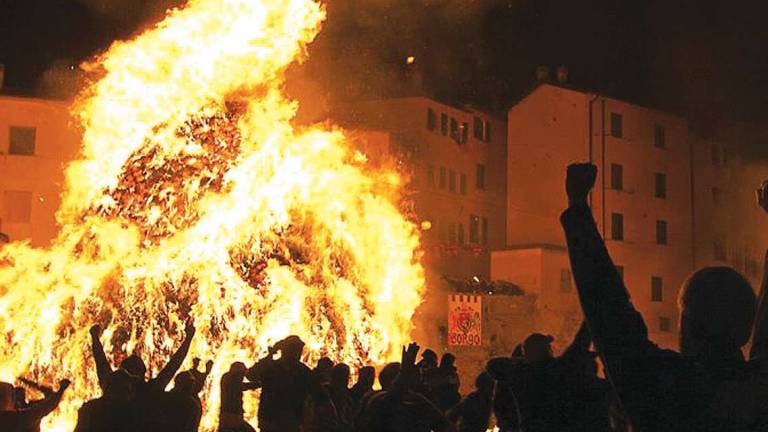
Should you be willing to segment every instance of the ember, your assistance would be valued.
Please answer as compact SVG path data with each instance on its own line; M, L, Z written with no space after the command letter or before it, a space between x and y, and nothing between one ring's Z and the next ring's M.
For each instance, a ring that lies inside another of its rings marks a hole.
M82 158L68 167L67 186L59 216L62 232L50 249L40 250L16 243L3 247L0 260L11 264L0 269L0 321L7 339L0 350L0 379L13 381L18 375L54 383L54 370L75 381L60 408L43 424L43 431L71 430L81 403L98 393L90 352L88 328L95 323L106 329L102 339L113 363L136 351L155 373L179 342L187 316L195 320L198 330L189 358L216 356L212 376L221 376L234 360L254 361L274 341L293 333L306 340L310 362L324 354L351 364L379 364L399 356L399 348L409 340L412 316L421 299L424 281L419 259L418 227L406 219L398 208L400 181L392 172L376 172L361 163L348 148L343 133L317 127L295 131L291 124L297 105L280 94L285 68L299 59L318 31L325 12L312 0L192 0L186 8L171 11L165 21L131 41L117 44L86 68L101 77L84 92L75 108L84 132ZM206 388L204 430L216 428L218 382ZM257 400L246 402L252 416Z

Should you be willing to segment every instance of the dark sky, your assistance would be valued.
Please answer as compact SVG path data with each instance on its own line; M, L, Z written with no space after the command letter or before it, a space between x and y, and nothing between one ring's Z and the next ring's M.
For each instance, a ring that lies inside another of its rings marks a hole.
M689 115L696 124L711 125L723 117L760 122L768 120L768 26L765 22L767 9L760 0L405 0L328 0L329 17L324 30L310 50L310 62L305 66L330 94L342 94L352 86L372 95L384 95L397 89L406 55L415 55L425 74L425 86L436 96L498 109L507 106L531 84L536 64L569 66L572 84L644 104ZM184 3L180 0L0 0L0 62L5 64L7 86L39 89L53 75L106 48L112 40L128 37L161 17L167 7Z

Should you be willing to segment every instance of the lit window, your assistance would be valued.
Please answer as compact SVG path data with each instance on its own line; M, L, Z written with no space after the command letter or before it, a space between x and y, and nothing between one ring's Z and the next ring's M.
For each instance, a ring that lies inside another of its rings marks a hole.
M665 133L665 127L659 124L655 124L654 133L654 143L655 147L660 148L666 148Z
M614 190L623 190L623 169L622 165L618 164L611 164L611 188Z
M566 269L561 269L560 276L560 292L570 292L572 288L572 276L570 270Z
M661 173L655 173L655 191L654 196L657 198L667 198L667 178L665 174Z
M666 245L668 241L668 231L667 222L663 220L656 220L656 243L660 245Z
M661 277L653 276L651 279L651 302L663 302L663 281Z
M5 191L3 196L4 200L5 217L2 219L10 223L29 223L31 219L32 197L32 193L28 191Z
M14 155L31 156L35 154L36 128L32 127L23 127L11 126L9 130L9 154Z
M623 137L623 119L621 114L615 113L611 113L610 117L611 135L613 137L619 138Z
M623 214L617 213L612 213L611 218L611 231L612 237L611 235L612 240L623 240L624 238L623 221L624 223Z

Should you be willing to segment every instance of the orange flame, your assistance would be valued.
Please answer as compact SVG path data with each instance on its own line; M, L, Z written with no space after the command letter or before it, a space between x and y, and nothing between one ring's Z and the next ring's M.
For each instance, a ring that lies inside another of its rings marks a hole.
M43 431L72 430L81 402L98 394L87 329L96 322L108 327L102 339L113 362L132 352L139 352L155 373L180 342L184 318L192 316L199 327L189 357L215 358L214 372L206 388L203 430L215 429L219 399L218 378L236 360L254 361L270 344L289 334L299 334L307 343L309 361L325 355L354 364L380 364L393 358L408 338L424 286L417 228L396 207L402 180L395 174L370 170L349 150L343 132L315 127L296 131L290 123L298 107L281 93L286 67L301 59L324 19L324 9L313 0L192 0L183 8L170 11L165 20L131 41L116 44L86 68L101 77L84 92L74 109L83 126L83 158L68 165L66 190L58 216L62 231L51 247L42 251L17 242L0 249L0 288L0 324L7 337L0 349L0 379L12 381L20 374L47 382L63 377L75 377L75 383L56 412L43 423ZM254 397L246 402L251 418L257 402Z

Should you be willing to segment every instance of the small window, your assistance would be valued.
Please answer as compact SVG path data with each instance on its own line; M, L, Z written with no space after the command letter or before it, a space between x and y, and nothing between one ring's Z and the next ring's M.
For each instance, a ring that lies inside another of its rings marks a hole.
M445 167L440 167L439 182L439 188L444 190L447 186L447 171Z
M485 172L485 166L479 163L476 167L476 189L479 190L485 190L486 185Z
M479 117L475 116L473 122L473 137L479 140L483 140L484 138L484 125L483 120Z
M663 302L663 281L661 277L653 276L651 279L651 302Z
M469 222L469 242L474 244L479 243L480 239L480 218L475 215L470 215Z
M662 332L671 332L671 319L668 317L659 317L659 330Z
M465 242L465 237L464 228L463 224L458 224L458 244L463 245Z
M620 277L623 282L624 279L624 275L625 271L624 266L616 265L615 266L616 270Z
M441 134L445 136L448 134L448 118L446 114L445 113L441 113L440 118L440 126Z
M484 124L484 141L488 143L492 142L491 141L491 122L489 121L485 121Z
M461 134L461 144L466 144L468 141L469 127L468 123L464 122L465 123L462 123L460 127Z
M666 148L665 135L665 127L659 124L655 124L654 133L654 143L655 147L662 149Z
M5 216L3 219L9 223L29 223L31 220L32 198L32 193L28 191L4 191L4 202Z
M429 131L433 131L436 129L437 123L437 119L435 111L430 108L428 108L427 113L427 128Z
M611 188L614 190L623 190L623 166L619 164L611 164Z
M9 130L9 154L14 155L31 156L35 154L36 128L32 127L21 127L11 126Z
M427 175L428 179L428 185L433 188L436 184L435 174L435 170L433 165L429 165L428 167L428 171Z
M450 118L450 138L458 142L459 140L459 128L457 120L454 118Z
M448 182L449 192L456 192L457 181L456 172L450 169L449 174L449 178Z
M624 238L623 221L624 223L623 214L617 213L612 213L611 218L611 238L614 240L623 240Z
M489 223L487 218L482 218L482 232L481 236L482 238L482 242L483 246L488 244L489 232Z
M657 198L667 198L667 179L666 174L660 173L655 173L655 192L654 196Z
M668 241L667 222L663 220L656 220L656 243L660 245L666 245Z
M714 206L719 207L721 207L723 202L723 197L722 190L716 187L712 188L712 198Z
M460 176L460 192L462 195L466 195L467 191L467 177L463 172Z
M615 113L611 113L610 117L611 127L611 136L614 137L619 138L623 137L623 119L621 114Z
M560 276L560 292L570 292L572 289L572 276L570 270L566 269L561 269Z
M724 241L718 239L713 242L713 258L718 261L726 261L727 257L725 245Z

